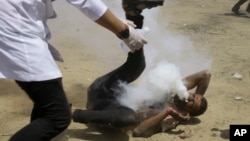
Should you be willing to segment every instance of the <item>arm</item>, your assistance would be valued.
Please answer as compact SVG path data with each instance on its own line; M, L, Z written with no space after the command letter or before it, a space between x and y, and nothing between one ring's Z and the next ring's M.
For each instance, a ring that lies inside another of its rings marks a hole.
M185 78L184 77L185 86L186 86L188 90L192 89L196 87L195 93L198 94L204 95L207 89L211 78L211 74L208 70L204 70L204 71L199 72L191 75Z
M133 131L133 136L136 137L144 137L149 136L148 133L152 134L158 131L155 131L155 130L160 128L161 127L161 123L163 119L165 119L169 114L170 116L171 111L169 110L166 111L165 111L158 113L158 114L151 117L141 122Z
M174 128L179 124L184 121L188 121L190 118L191 117L187 114L188 115L183 115L183 114L174 110L173 109L170 115L173 117L171 118L167 118L163 120L161 127L161 131L164 132L165 132Z
M104 27L109 30L113 32L114 34L118 35L120 31L122 31L126 29L128 29L128 25L123 22L118 18L108 9L107 10L100 18L95 21L97 23L103 27Z
M162 127L161 125L162 132L164 132L168 131L177 127L177 125L181 122L177 120L176 120L173 118L166 118L168 119L164 119L163 123L162 121Z
M111 31L115 34L121 39L122 39L125 44L130 48L132 53L136 50L138 50L143 47L143 45L147 43L146 39L135 30L136 25L134 25L134 23L130 21L125 21L125 23L118 18L109 10L107 10L100 18L96 20L96 24L97 23L103 27Z
M112 32L124 41L124 42L131 50L132 53L136 50L138 50L143 47L143 45L147 43L147 41L137 32L136 31L133 24L129 22L124 22L114 15L101 0L68 0L71 4L78 8L81 11L88 17L103 27L107 29Z
M177 121L187 121L191 118L190 117L187 113L187 115L182 114L184 113L178 112L177 111L172 109L170 115Z
M152 134L153 133L157 132L162 131L161 126L161 125L163 121L167 116L171 116L175 118L174 119L183 121L184 120L189 120L189 116L184 116L173 109L172 108L168 108L168 109L159 113L158 114L151 117L141 122L133 131L133 136L140 137L145 136L143 137L148 136L148 133Z

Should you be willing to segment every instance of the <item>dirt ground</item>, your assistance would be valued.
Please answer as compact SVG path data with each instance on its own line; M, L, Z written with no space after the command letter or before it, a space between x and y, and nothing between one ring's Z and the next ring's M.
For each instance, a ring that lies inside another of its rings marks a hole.
M209 103L207 112L203 115L196 118L184 125L180 125L175 129L167 133L160 133L148 138L133 138L130 133L123 134L113 131L108 131L105 133L101 133L89 128L82 124L72 123L67 130L53 140L56 141L83 141L87 140L96 141L107 141L111 140L120 141L137 141L148 140L152 141L173 140L178 141L183 140L198 141L196 140L211 141L220 141L229 140L229 125L234 124L250 124L249 112L250 108L250 59L249 55L250 49L250 30L249 25L250 19L250 15L246 14L239 16L232 15L231 8L237 0L189 0L183 1L179 0L175 1L167 0L163 6L145 12L145 24L150 26L152 30L149 34L149 43L145 50L159 46L174 46L174 50L166 50L166 54L165 59L178 63L177 64L185 75L203 69L209 68L212 73L212 77L210 85L205 95ZM53 37L51 43L59 49L64 58L65 62L58 64L64 76L63 82L69 101L73 104L74 108L84 108L86 103L86 90L90 83L96 78L122 64L126 56L122 50L118 47L118 41L116 37L92 22L84 16L75 8L63 1L55 1L54 6L59 18L49 21ZM18 130L24 126L29 122L29 117L32 107L32 103L16 84L11 80L0 80L0 141L6 141ZM120 2L105 1L118 16L123 16L121 9ZM241 12L245 13L246 4L241 7ZM162 41L160 37L167 35L166 40ZM152 57L146 54L146 58L150 60ZM237 78L235 74L239 74L242 78ZM160 38L153 38L156 36Z

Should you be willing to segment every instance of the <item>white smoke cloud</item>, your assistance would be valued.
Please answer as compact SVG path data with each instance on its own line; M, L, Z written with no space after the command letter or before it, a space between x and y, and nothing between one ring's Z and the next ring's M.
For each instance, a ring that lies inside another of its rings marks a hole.
M164 7L167 1L165 1L163 6L143 11L144 19L144 26L148 26L150 28L150 32L147 34L148 44L144 47L146 62L147 66L143 73L137 81L135 86L132 84L128 85L124 85L126 92L119 99L120 102L125 105L136 110L142 106L144 102L149 100L154 101L159 101L167 97L172 93L177 93L181 99L187 96L187 92L186 88L183 83L182 79L186 76L197 72L205 69L209 69L212 63L212 59L210 55L208 50L203 47L195 47L190 39L186 36L180 35L169 31L167 27L169 22L168 13L164 12ZM116 5L121 5L119 0L114 4L113 0L111 5L107 0L106 2L109 6ZM110 9L116 11L125 12L112 7ZM124 15L122 14L116 13L119 15Z
M124 105L129 107L135 110L137 110L147 102L149 102L146 104L152 104L155 102L161 102L165 99L169 97L172 93L174 93L178 94L179 98L182 99L187 98L188 96L187 90L183 83L181 75L179 70L177 66L176 65L163 60L163 61L158 62L153 69L148 70L147 75L141 78L140 82L136 85L129 85L123 84L124 87L126 91L118 100Z
M157 93L164 96L164 95L172 93L177 93L179 97L179 98L183 99L188 97L187 90L183 83L182 78L182 77L178 68L175 64L170 63L164 60L162 61L160 61L153 69L149 71L147 76L146 79L147 88L149 88L153 90L153 93Z
M126 91L120 96L122 97L118 97L118 99L121 104L131 108L135 111L144 106L144 102L149 100L156 101L155 97L152 95L151 91L148 91L148 89L146 87L142 86L126 85L125 83L124 87Z

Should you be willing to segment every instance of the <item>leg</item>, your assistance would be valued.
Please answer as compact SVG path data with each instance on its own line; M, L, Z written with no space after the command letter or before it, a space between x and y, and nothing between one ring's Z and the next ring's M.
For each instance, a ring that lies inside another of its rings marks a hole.
M26 92L35 104L32 114L31 123L26 126L20 130L12 137L11 137L10 141L18 141L22 140L29 141L48 141L60 133L67 128L71 121L70 114L70 109L62 86L61 79L56 79L52 80L39 82L24 82L16 81L19 86Z
M238 14L239 12L240 6L246 2L248 0L240 0L233 6L232 10L233 12Z
M128 53L128 57L126 61L123 65L112 71L107 74L104 75L95 80L90 86L88 90L88 94L92 94L91 95L95 94L104 93L101 91L105 91L105 93L115 93L111 90L119 88L119 81L130 83L138 78L141 74L145 68L145 60L144 56L143 49L140 49L133 53Z
M99 106L100 104L99 100L103 102L106 99L113 100L111 101L116 101L117 94L117 90L121 90L122 89L120 86L120 81L124 82L129 83L133 81L138 78L145 68L145 60L144 55L143 48L133 53L128 53L128 57L125 63L116 69L98 78L89 86L87 94L87 104L86 106L88 110L92 110L98 108L98 104ZM107 105L111 103L106 103L106 105Z
M185 78L184 77L185 85L186 86L188 90L193 89L195 86L196 88L196 89L195 93L198 94L204 95L207 89L211 78L211 74L208 70L204 70L204 71L199 72L191 75Z
M141 13L143 9L138 9L134 3L128 3L127 0L123 0L122 5L125 12L126 19L131 20L129 21L133 21L136 26L136 28L141 29L143 26L143 22L144 18L141 14Z
M110 73L109 76L112 76L109 78L115 77L122 81L127 81L125 82L130 83L138 78L141 74L145 68L146 65L145 60L143 49L143 48L133 53L128 53L128 57L126 61L122 66L115 70ZM117 81L116 79L115 81Z
M74 122L83 123L91 123L101 125L108 126L116 128L120 128L132 125L135 125L137 122L135 116L135 112L131 109L124 107L120 106L121 107L117 108L112 109L108 108L103 110L81 110L79 109L75 110L74 114L73 115L73 120Z
M30 120L31 122L36 119L43 116L41 112L40 111L39 105L35 103L34 104L31 115L31 119Z
M164 2L164 0L132 0L122 0L122 6L125 12L126 18L129 20L133 21L137 27L137 28L141 29L143 25L143 21L144 17L141 14L143 10L148 8L148 9L159 6L162 6Z
M119 84L119 80L124 82L129 83L133 81L138 78L143 71L145 67L145 60L144 56L143 49L141 49L133 53L128 53L128 57L126 62L121 66L107 74L100 77L93 82L88 89L88 93L87 108L89 111L82 110L81 114L77 114L78 116L73 116L73 120L76 122L84 123L88 122L97 123L107 124L111 123L113 127L114 126L121 126L131 124L135 122L134 117L134 111L131 109L125 108L119 108L121 107L119 103L115 103L117 100L117 96L123 92L117 93L117 90L121 89ZM120 123L122 125L116 125L116 123ZM118 105L115 107L111 105ZM128 112L124 112L124 109ZM76 110L74 114L75 115Z

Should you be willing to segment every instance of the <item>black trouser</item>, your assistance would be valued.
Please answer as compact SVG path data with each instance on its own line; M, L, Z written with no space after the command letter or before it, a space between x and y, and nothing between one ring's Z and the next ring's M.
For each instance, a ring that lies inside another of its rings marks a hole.
M118 96L122 94L122 89L124 89L120 87L120 82L129 83L130 83L137 79L141 74L145 68L146 64L145 63L145 59L143 49L142 47L140 50L138 50L133 53L129 52L128 55L126 62L124 64L110 72L98 78L89 86L88 90L87 109L90 110L102 110L106 108L107 107L112 107L111 105L115 105L119 104L116 100ZM118 107L116 106L112 106L115 107ZM118 91L121 90L120 92Z
M136 125L138 123L137 119L136 121L135 112L131 109L123 106L117 105L118 106L117 108L113 107L112 109L107 108L102 110L86 110L76 109L74 113L73 118L74 122L85 123L90 123L100 125L107 126L115 128L120 128L132 125ZM111 105L114 106L116 105Z
M240 6L244 4L244 3L248 1L249 0L239 0L234 6L233 8L238 9L240 9ZM250 7L250 3L249 2L247 9Z
M142 48L134 53L128 53L128 57L125 63L116 69L100 77L93 82L90 86L88 90L88 97L87 110L82 110L78 109L74 112L73 119L75 122L84 123L93 123L97 124L108 125L119 128L130 125L136 124L137 122L135 118L135 111L127 107L123 106L117 101L117 97L124 93L118 91L123 89L119 86L119 81L129 83L137 79L143 71L145 67L145 60L143 50Z
M34 105L31 116L31 122L11 137L10 141L50 141L54 137L60 133L69 126L71 120L70 109L62 84L62 78L55 79L46 81L34 82L26 82L16 81L17 84L27 93L30 98L34 103Z

